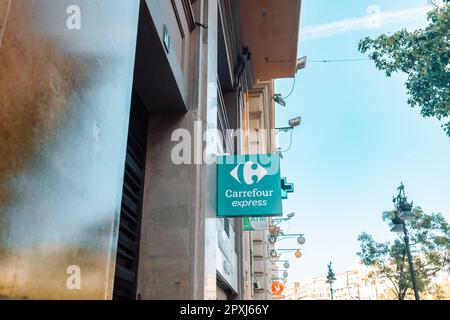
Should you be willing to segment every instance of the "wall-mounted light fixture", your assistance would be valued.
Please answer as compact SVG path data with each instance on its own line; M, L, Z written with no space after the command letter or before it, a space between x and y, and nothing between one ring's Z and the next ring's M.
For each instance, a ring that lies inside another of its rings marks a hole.
M288 122L288 127L283 127L277 128L275 129L279 132L280 131L287 132L300 125L301 123L302 118L300 117L295 117L297 118L290 119Z
M284 107L286 106L286 103L284 99L281 95L282 94L275 94L273 98L276 103Z
M307 61L307 57L305 55L304 57L298 58L297 61L296 68L296 72L298 72L300 70L305 68L306 66Z
M294 217L295 213L293 212L290 213L286 215L288 216L285 218L272 218L271 221L273 225L277 225L284 221L288 221Z

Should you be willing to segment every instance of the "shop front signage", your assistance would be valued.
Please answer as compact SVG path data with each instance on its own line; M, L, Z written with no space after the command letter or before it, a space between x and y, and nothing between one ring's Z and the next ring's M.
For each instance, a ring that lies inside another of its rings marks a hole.
M217 191L217 215L220 217L257 217L278 216L282 216L282 205L280 169L280 165L279 156L275 154L260 154L256 155L218 156Z
M243 231L247 231L268 230L269 228L268 218L264 217L244 217L243 220Z

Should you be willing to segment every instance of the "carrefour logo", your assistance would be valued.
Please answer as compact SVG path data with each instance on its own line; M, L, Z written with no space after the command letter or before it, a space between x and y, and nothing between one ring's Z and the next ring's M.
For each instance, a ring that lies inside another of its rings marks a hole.
M258 217L267 216L279 216L282 214L281 193L281 183L279 163L279 156L270 154L256 155L228 155L218 157L217 172L217 215L222 217L227 216L237 217L248 216Z
M248 161L242 164L238 164L230 173L230 174L235 180L241 184L244 183L248 185L257 184L268 174L267 170L257 163L250 161Z

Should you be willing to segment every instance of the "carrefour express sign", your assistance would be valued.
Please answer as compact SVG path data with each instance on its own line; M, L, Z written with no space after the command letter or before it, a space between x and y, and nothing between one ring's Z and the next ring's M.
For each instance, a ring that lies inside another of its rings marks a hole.
M280 165L279 156L274 154L261 154L257 155L218 156L217 194L217 215L223 217L264 216L282 216L282 211L280 177Z

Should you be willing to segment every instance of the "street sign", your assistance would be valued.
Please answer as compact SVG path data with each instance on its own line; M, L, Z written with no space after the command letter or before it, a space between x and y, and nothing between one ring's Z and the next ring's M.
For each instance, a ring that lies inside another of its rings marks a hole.
M279 156L275 154L259 154L254 155L222 156L218 157L217 174L217 216L222 217L253 217L282 216L282 210L280 180L280 165Z
M246 231L269 230L268 218L264 217L244 217L243 220L243 230Z

